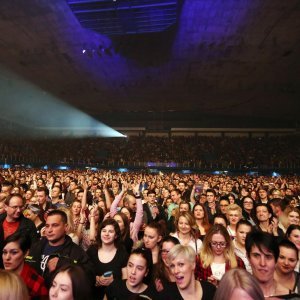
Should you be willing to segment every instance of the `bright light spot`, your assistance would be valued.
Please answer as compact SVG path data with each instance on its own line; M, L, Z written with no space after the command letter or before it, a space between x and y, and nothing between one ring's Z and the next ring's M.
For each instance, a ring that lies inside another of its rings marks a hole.
M125 173L123 172L128 172L128 169L126 168L120 168L119 167L118 172Z
M279 177L280 175L280 174L276 172L272 172L272 176L275 177Z
M61 137L65 138L95 137L123 137L125 136L112 128L102 123L83 112L60 100L30 83L27 82L16 75L2 68L0 71L0 92L1 118L9 121L20 126L20 134L24 135L33 133L38 136L46 137L48 136L57 138Z
M61 170L67 170L70 168L67 166L59 166L58 169Z

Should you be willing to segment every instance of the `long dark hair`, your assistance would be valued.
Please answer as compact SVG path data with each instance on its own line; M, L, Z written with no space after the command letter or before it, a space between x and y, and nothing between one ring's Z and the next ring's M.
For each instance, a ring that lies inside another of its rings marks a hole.
M98 247L101 248L102 246L101 233L102 229L109 225L112 225L114 228L116 235L116 239L115 237L114 244L116 248L118 248L120 244L121 240L121 233L120 228L118 224L114 219L109 218L105 220L104 220L99 227L98 236Z
M161 241L160 254L158 258L158 261L154 268L153 277L154 280L159 279L163 282L170 281L170 279L164 263L162 259L161 253L162 247L165 242L170 242L174 244L175 245L180 244L179 240L175 237L171 236L167 236Z
M144 283L148 285L151 283L152 283L153 263L151 250L148 249L143 247L141 247L134 249L131 253L129 257L129 259L131 255L139 255L143 257L145 259L146 263L146 267L148 271L148 273L143 280Z
M58 273L65 272L68 274L72 283L72 288L73 298L76 300L82 300L91 299L91 285L86 274L80 266L76 265L64 265L56 271L55 275L53 278L54 280Z

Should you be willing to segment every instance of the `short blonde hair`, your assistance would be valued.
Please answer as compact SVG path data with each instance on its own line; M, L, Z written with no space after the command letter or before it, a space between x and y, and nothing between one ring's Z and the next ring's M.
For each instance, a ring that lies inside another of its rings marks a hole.
M249 273L245 270L236 268L237 269L232 269L225 273L221 280L213 300L217 300L230 299L235 289L238 288L244 290L252 299L259 300L263 300L265 299L262 291L256 279Z
M190 246L186 246L179 244L177 244L169 251L167 259L170 262L176 258L177 256L181 255L191 263L195 263L196 259L196 253L194 249Z
M229 211L238 211L241 218L242 214L242 210L240 206L236 204L231 204L229 205L228 206L226 212L227 216L229 213Z
M10 271L0 270L0 299L7 300L28 300L29 298L28 291L26 286L24 282L20 276Z

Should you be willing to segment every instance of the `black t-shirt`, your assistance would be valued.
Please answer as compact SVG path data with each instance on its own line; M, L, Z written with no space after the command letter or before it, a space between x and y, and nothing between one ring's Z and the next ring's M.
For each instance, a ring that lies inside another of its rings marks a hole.
M146 296L145 299L150 299L155 300L159 297L154 286L148 286L143 292L139 293L134 293L128 290L127 286L126 285L126 280L114 280L111 285L107 287L106 291L106 295L108 300L126 300L135 299L136 296Z
M112 271L114 279L114 281L120 279L122 279L122 268L126 267L128 258L128 254L126 250L123 246L117 249L116 253L114 257L110 262L106 263L101 262L98 257L98 247L94 245L87 250L87 253L94 266L94 273L98 276L102 276L105 272ZM95 296L96 295L97 295L97 299L101 299L104 297L105 287L95 287L93 292Z
M159 298L157 299L166 300L184 300L181 295L177 287L176 283L171 283L171 284L165 287L164 290L159 293ZM216 291L216 287L212 284L208 282L204 281L200 281L201 286L203 291L203 295L202 298L194 299L197 300L212 300Z

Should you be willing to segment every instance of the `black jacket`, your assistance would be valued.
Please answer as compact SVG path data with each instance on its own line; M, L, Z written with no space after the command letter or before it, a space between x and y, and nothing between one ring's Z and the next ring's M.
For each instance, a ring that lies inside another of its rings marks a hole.
M22 215L21 215L19 219L20 223L19 227L16 232L23 234L21 235L25 235L31 240L31 244L32 244L38 241L39 237L35 226L33 222ZM6 213L0 215L0 247L1 255L4 245L4 236L3 223L6 217ZM3 268L2 254L1 256L0 254L0 268Z
M165 212L163 207L161 205L157 205L158 211L159 209L159 214L157 215L155 219L153 219L152 214L149 207L147 203L144 203L143 206L144 215L146 215L146 219L147 219L146 223L148 224L154 221L166 220Z
M55 272L49 272L47 267L47 263L51 258L55 257L59 258L56 268L56 270L65 265L70 264L78 264L86 273L91 283L91 285L95 284L95 276L93 270L93 266L89 258L83 249L79 246L75 244L69 236L65 236L65 241L61 247L57 252L51 254L46 262L46 266L44 270L42 268L42 256L45 248L49 241L45 238L42 238L39 242L35 243L31 248L28 256L27 256L25 261L35 269L39 274L43 276L49 288L51 283L53 276Z

